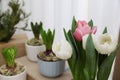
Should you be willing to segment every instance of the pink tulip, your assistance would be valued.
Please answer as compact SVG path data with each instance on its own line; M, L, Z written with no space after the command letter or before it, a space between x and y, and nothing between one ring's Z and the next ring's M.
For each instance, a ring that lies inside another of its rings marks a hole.
M82 39L83 34L82 30L81 30L78 28L76 28L74 34L73 34L75 38L79 41L83 40Z
M77 26L74 33L73 34L76 39L76 40L81 41L83 36L87 34L93 33L94 35L96 33L97 29L97 27L95 25L92 29L92 31L87 22L78 20L77 25Z
M83 36L86 34L89 34L91 31L89 25L88 26L87 22L83 21L78 21L77 26L74 33L74 37L79 41L81 41Z
M78 27L86 25L87 25L89 24L85 21L82 21L78 20L77 25Z

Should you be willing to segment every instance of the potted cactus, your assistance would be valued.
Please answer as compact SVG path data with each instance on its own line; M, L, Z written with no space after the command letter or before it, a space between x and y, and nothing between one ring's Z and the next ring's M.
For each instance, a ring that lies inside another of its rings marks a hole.
M41 31L41 35L43 40L46 47L46 51L42 52L41 52L37 55L38 59L38 64L39 72L43 75L49 77L54 77L58 76L63 73L65 65L65 61L58 58L56 56L53 52L52 49L52 45L54 40L55 30L53 30L53 33L49 28L47 32L42 28ZM49 65L49 69L48 67Z
M42 39L40 37L40 33L42 26L42 22L38 23L36 21L35 25L32 21L31 24L31 28L34 35L34 38L31 39L27 41L26 45L25 43L26 47L26 51L28 59L35 62L39 59L37 59L37 54L40 52L42 52L46 50L45 45L43 43Z
M2 55L6 63L6 64L1 66L0 69L0 80L26 80L26 67L19 63L15 62L15 59L17 51L15 47L12 47L8 48L3 48L2 51Z
M8 42L11 38L15 32L17 30L15 29L27 30L29 29L26 29L27 25L27 22L29 14L26 14L21 7L25 6L24 5L24 3L21 4L18 0L10 0L9 4L8 4L10 8L11 9L9 9L4 12L1 12L0 10L0 42ZM24 27L18 28L18 24L21 22L23 22L24 20L24 25L25 23Z

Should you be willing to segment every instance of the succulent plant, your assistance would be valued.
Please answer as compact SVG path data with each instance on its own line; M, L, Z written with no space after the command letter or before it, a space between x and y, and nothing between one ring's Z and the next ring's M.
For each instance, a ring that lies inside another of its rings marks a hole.
M31 28L34 35L34 38L33 38L29 40L28 40L27 44L31 45L36 46L42 45L43 43L42 39L38 36L40 36L40 32L42 28L42 22L39 23L39 25L36 21L35 25L32 21L31 24Z
M10 5L8 6L12 9L9 9L4 12L0 12L0 42L5 42L9 41L14 33L15 33L16 29L28 30L26 29L27 25L27 19L29 15L30 14L27 14L23 11L21 7L25 6L24 5L24 3L20 4L18 0L11 0L8 5ZM18 29L17 24L20 22L23 21L25 22L25 26L21 28L19 28Z
M7 66L10 68L14 68L15 66L15 60L17 49L15 47L12 47L8 48L3 48L2 51L2 55L5 61Z

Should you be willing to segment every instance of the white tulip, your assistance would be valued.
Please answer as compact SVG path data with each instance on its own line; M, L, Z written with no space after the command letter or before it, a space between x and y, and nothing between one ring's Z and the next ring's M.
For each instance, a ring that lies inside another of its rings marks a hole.
M54 43L52 47L52 50L56 56L57 57L64 60L69 59L72 55L72 50L71 45L65 40L63 40L57 43Z
M117 44L117 42L113 36L107 33L94 37L94 44L97 51L101 54L108 54L108 55L113 52L116 48Z

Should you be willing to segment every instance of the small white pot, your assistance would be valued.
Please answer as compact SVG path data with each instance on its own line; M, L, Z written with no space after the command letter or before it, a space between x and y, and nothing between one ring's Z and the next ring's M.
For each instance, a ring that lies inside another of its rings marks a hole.
M32 61L37 62L38 60L37 55L38 53L46 51L46 49L45 45L38 46L34 46L28 45L26 42L25 47L26 45L26 51L28 59Z
M65 61L62 60L54 62L50 62L44 61L39 59L38 62L38 67L39 71L43 76L50 77L56 77L60 75L64 72L65 68Z
M0 73L0 80L26 80L27 73L26 66L25 69L22 73L12 76L8 76L2 75Z

